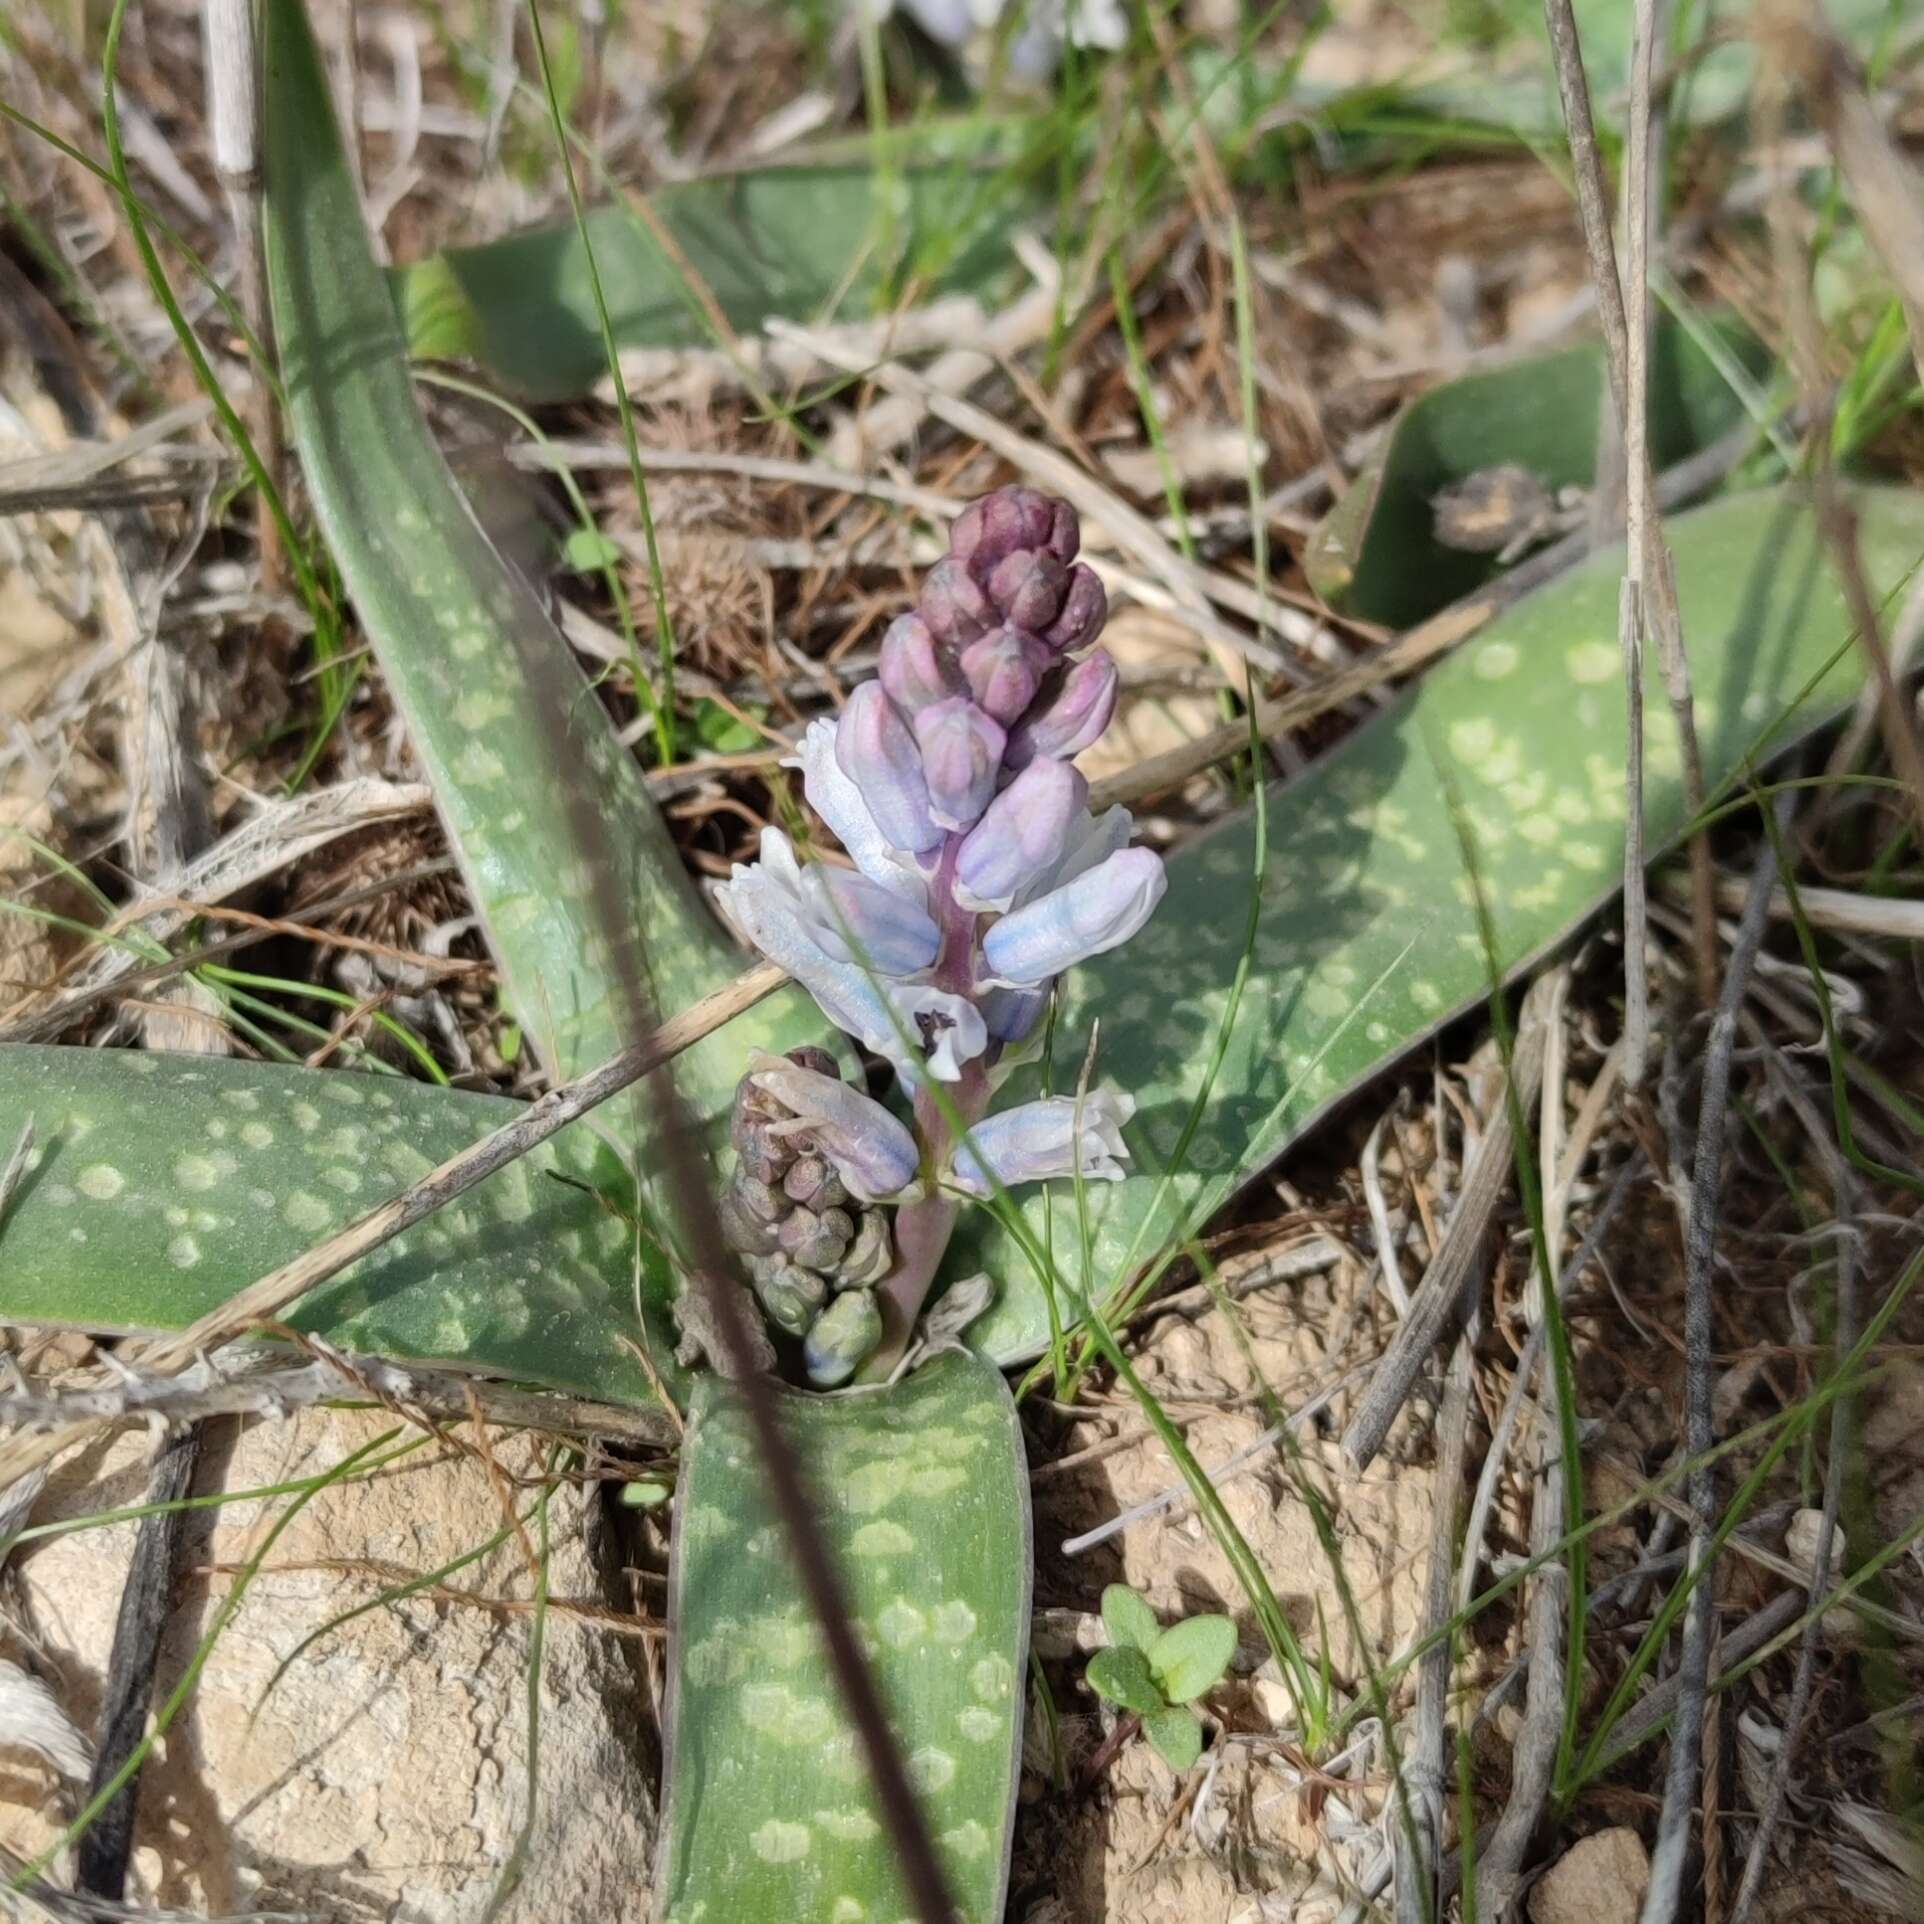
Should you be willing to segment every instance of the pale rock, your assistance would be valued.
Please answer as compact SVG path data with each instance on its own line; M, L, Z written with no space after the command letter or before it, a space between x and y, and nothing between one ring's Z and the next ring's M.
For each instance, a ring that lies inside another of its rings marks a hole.
M1636 1830L1620 1826L1580 1839L1531 1889L1527 1905L1532 1924L1636 1924L1649 1879L1649 1859L1644 1845Z
M429 1444L370 1478L321 1490L282 1532L204 1668L195 1694L145 1772L133 1878L142 1899L215 1914L280 1908L350 1924L473 1924L484 1915L526 1820L529 1615L422 1597L375 1608L317 1639L262 1700L274 1668L311 1632L405 1576L429 1572L488 1541L503 1525L503 1508L480 1461ZM655 1813L633 1646L556 1609L546 1623L537 1810L519 1888L500 1914L503 1924L646 1924ZM60 1699L84 1731L94 1724L135 1525L115 1523L35 1544L18 1560L31 1620L61 1680ZM237 1491L318 1475L396 1424L384 1413L312 1410L286 1422L215 1426L198 1487ZM189 1527L181 1590L161 1659L161 1694L178 1679L232 1579L224 1570L253 1554L290 1499L235 1501L196 1515ZM150 1444L129 1434L59 1470L34 1512L37 1523L141 1500ZM599 1603L602 1595L583 1541L581 1495L567 1487L550 1504L552 1597ZM57 1834L43 1792L0 1778L0 1839L31 1852ZM448 1580L475 1597L527 1600L529 1568L514 1538ZM504 1438L498 1454L516 1476L540 1467L532 1441Z
M1808 1583L1815 1571L1818 1548L1823 1522L1822 1511L1806 1507L1795 1514L1786 1529L1785 1554ZM1822 1632L1833 1641L1845 1641L1855 1637L1859 1627L1855 1613L1841 1605L1826 1611L1822 1621ZM1832 1533L1830 1548L1828 1582L1833 1585L1840 1580L1846 1567L1845 1534L1840 1524Z

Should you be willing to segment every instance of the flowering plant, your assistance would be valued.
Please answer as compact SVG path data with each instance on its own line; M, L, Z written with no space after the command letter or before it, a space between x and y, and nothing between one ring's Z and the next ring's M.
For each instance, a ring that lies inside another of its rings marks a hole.
M913 1103L913 1128L882 1103L841 1080L824 1051L756 1059L739 1088L732 1135L741 1161L723 1206L724 1227L772 1324L801 1340L809 1379L826 1387L903 1353L964 1199L1007 1185L1066 1176L1119 1180L1133 1098L1110 1088L988 1112L998 1082L1039 1025L1055 977L1077 962L1127 941L1151 916L1165 888L1160 857L1129 845L1133 819L1119 806L1094 815L1073 758L1101 735L1115 709L1116 662L1095 644L1108 614L1103 586L1078 554L1078 519L1068 503L1013 485L977 501L954 522L948 554L925 577L916 611L894 621L882 642L878 680L857 687L837 720L811 723L797 757L807 801L839 839L854 868L801 860L782 829L764 830L757 863L737 866L724 892L730 913L757 948L803 984L835 1025L893 1065Z

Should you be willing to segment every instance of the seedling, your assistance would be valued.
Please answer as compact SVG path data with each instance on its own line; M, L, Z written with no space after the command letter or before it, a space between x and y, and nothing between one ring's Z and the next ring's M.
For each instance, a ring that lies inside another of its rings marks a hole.
M1089 1660L1087 1679L1099 1696L1138 1717L1144 1734L1161 1757L1178 1773L1191 1769L1201 1754L1203 1734L1200 1718L1189 1705L1220 1683L1238 1644L1233 1621L1224 1615L1199 1615L1164 1629L1148 1600L1124 1585L1109 1585L1102 1596L1102 1615L1112 1643Z

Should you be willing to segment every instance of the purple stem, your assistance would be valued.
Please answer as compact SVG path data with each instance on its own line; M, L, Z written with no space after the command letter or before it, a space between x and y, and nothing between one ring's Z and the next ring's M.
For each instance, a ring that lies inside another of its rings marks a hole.
M948 1117L925 1087L915 1096L914 1113L930 1194L897 1210L894 1223L895 1263L875 1293L883 1324L882 1344L860 1374L864 1380L887 1376L905 1352L944 1257L958 1216L958 1201L934 1189L934 1178L947 1162L953 1138ZM930 905L943 938L932 976L936 987L973 999L978 991L975 979L977 916L954 901L953 880L962 834L952 831L941 845L930 887ZM960 1080L945 1087L946 1100L965 1126L972 1126L985 1112L992 1092L985 1058L966 1064Z

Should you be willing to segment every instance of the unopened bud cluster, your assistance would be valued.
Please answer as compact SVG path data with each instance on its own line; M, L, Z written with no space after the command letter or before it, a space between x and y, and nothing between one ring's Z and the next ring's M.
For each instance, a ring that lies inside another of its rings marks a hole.
M737 867L725 894L734 917L760 950L804 984L836 1025L894 1065L916 1100L917 1131L833 1076L820 1054L750 1071L734 1119L741 1170L728 1202L728 1227L772 1323L804 1335L835 1315L839 1337L859 1316L842 1306L888 1247L876 1212L848 1209L927 1192L986 1195L996 1186L1068 1175L1118 1179L1133 1099L1111 1089L985 1114L1006 1051L1032 1034L1059 972L1128 939L1151 915L1165 886L1159 857L1129 844L1133 823L1121 807L1093 815L1074 757L1098 738L1114 713L1118 679L1114 659L1095 645L1107 615L1105 590L1078 554L1079 524L1069 504L1024 487L1006 487L972 505L953 524L949 552L926 576L915 610L893 622L882 643L878 680L856 688L837 721L811 724L797 757L808 802L839 839L854 868L802 861L781 829L765 829L757 864ZM950 1085L946 1106L924 1100L930 1083ZM964 1137L934 1119L961 1112ZM847 1158L866 1166L851 1182Z

